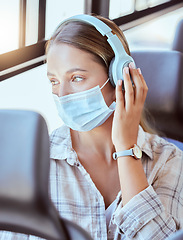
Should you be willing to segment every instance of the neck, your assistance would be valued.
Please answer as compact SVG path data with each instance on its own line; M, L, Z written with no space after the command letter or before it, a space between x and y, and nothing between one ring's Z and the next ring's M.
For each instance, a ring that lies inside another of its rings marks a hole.
M103 159L110 161L113 159L111 157L114 150L114 147L112 142L111 131L112 127L113 113L102 125L90 131L86 132L79 132L72 130L71 129L71 133L72 145L76 152L81 152L91 154L103 156Z

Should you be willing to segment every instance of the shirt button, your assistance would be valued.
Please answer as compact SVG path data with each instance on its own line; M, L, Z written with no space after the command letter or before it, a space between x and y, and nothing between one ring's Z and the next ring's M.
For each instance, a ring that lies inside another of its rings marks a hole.
M111 230L108 230L108 234L112 233L111 232Z
M123 229L119 229L120 231L120 233L124 234L125 230Z

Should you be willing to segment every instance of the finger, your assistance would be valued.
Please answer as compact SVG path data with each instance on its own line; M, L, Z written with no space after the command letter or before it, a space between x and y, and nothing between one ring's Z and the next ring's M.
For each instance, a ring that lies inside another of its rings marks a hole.
M116 110L120 110L124 108L124 98L122 90L122 80L118 80L116 87Z
M144 102L146 97L147 96L148 88L148 87L145 81L140 68L139 68L137 69L141 80L143 85L144 91Z
M134 103L134 91L131 80L129 72L129 68L127 67L125 67L123 71L124 80L125 96L125 106L127 110L131 109L131 107Z
M129 68L130 66L130 73L132 77L135 87L135 104L139 104L139 103L143 102L144 96L144 86L142 81L138 70L136 69L134 64L130 63Z

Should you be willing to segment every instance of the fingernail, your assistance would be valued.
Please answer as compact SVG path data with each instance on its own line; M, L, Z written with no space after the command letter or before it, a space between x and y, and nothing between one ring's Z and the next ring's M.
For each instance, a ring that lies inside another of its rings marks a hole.
M128 65L133 69L135 69L136 68L134 62L132 62Z
M122 80L118 80L118 85L121 86L122 84Z
M140 68L136 69L138 70L139 74L143 74L142 73Z
M129 74L129 68L127 67L125 67L124 70L126 74Z

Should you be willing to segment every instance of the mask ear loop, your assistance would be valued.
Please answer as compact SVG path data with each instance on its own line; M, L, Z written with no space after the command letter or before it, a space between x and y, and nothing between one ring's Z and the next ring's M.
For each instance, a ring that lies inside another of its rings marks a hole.
M105 83L104 83L100 89L101 91L109 81L109 78L108 78Z

